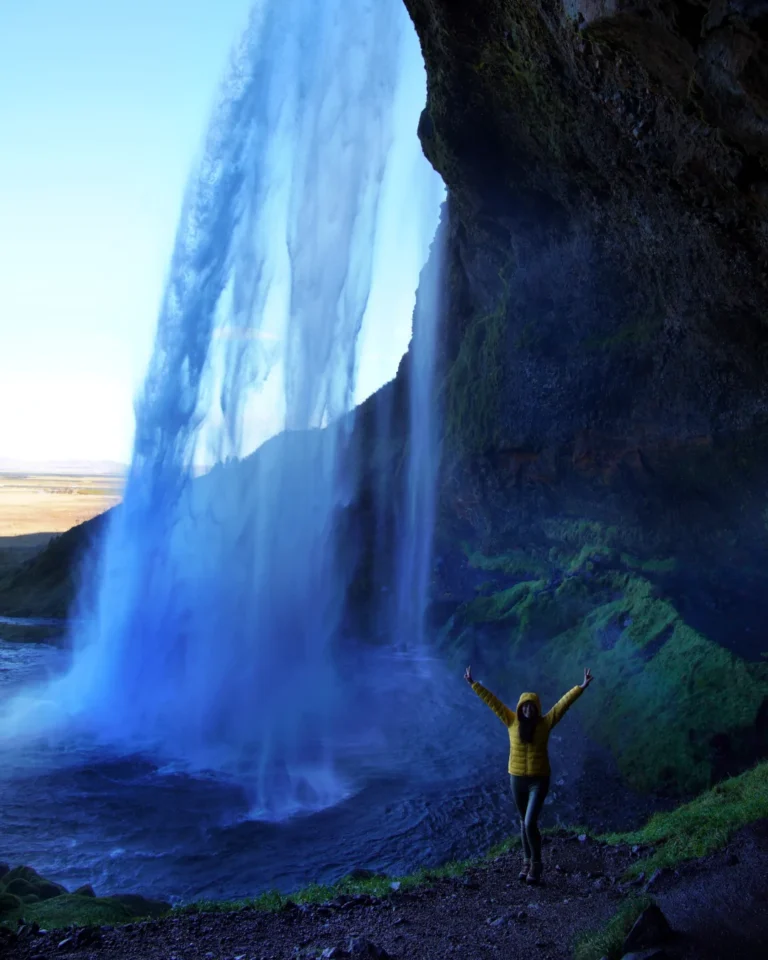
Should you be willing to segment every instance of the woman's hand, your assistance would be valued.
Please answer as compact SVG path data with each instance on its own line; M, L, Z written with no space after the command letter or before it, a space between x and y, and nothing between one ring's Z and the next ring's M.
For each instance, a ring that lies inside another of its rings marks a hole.
M582 690L585 690L593 680L594 678L589 668L586 668L584 674L584 682L580 685Z
M464 678L468 684L472 685L473 681L471 671L471 667L469 666L465 669Z

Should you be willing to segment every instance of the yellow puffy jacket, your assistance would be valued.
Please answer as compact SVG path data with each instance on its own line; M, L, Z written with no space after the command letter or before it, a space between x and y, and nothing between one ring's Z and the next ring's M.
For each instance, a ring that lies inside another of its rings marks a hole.
M542 716L540 697L535 693L523 693L520 697L515 711L510 710L506 705L478 682L473 682L472 690L483 700L507 727L510 739L509 774L517 776L549 776L551 772L548 755L548 741L552 729L562 718L569 708L583 692L580 686L574 687L559 700L548 713ZM535 725L531 744L521 740L519 734L519 712L522 705L527 702L533 702L536 706L540 720Z

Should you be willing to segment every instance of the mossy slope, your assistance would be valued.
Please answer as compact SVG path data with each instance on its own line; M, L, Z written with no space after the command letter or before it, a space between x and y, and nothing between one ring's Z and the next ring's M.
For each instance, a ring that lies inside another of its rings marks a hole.
M495 592L469 600L457 610L443 643L450 657L459 665L471 652L504 675L523 663L543 686L559 689L570 686L586 665L591 667L597 679L578 707L586 733L612 751L627 782L636 789L690 796L726 774L739 772L768 751L768 730L764 721L768 699L768 661L747 660L690 627L660 583L675 566L673 558L640 559L602 541L584 545L582 539L568 544L561 532L557 548L534 550L529 563L521 562L520 552L489 557L470 550L470 563L484 569L509 572L510 585L497 588ZM548 563L549 576L540 576Z

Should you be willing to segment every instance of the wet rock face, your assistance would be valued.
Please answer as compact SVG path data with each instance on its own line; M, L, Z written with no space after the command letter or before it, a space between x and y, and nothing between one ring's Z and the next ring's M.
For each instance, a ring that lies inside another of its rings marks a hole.
M405 0L421 40L428 74L428 102L419 130L425 152L449 186L452 239L449 250L451 308L443 340L448 427L461 447L482 450L564 443L584 429L598 429L624 437L642 430L683 442L714 433L745 431L766 418L768 343L768 224L768 6L764 3L622 2L618 0L480 0L468 5L449 0Z

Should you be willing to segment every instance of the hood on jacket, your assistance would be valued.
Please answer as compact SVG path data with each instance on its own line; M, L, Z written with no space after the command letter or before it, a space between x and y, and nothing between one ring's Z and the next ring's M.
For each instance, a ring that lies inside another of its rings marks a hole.
M539 719L542 715L541 701L537 693L529 692L521 694L517 705L516 710L518 718L522 715L520 712L522 705L527 702L531 702L536 706Z

